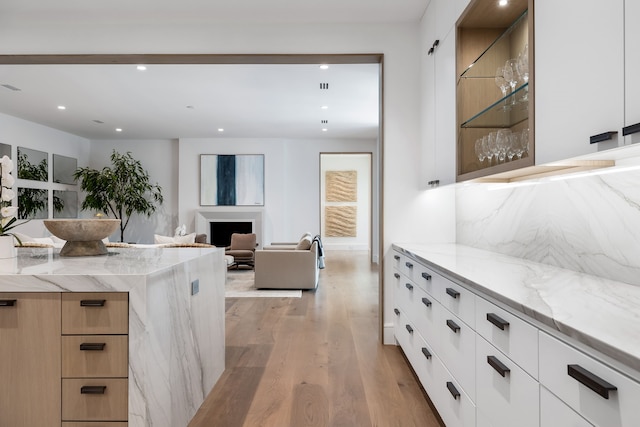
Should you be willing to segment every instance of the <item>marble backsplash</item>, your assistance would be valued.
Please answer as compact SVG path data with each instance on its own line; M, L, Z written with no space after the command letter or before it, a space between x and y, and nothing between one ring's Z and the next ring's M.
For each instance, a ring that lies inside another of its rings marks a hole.
M518 184L474 184L459 186L456 193L456 243L522 258L529 260L628 283L640 286L640 169L600 175L592 175L569 179L531 181Z

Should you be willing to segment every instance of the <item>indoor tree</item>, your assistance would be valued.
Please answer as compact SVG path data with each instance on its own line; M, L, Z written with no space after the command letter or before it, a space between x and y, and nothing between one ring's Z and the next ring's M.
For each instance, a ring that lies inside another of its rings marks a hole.
M133 158L130 152L120 154L113 150L111 157L112 167L105 167L101 170L97 170L87 167L77 169L74 174L74 178L81 181L81 189L87 193L81 207L84 210L96 210L121 220L120 227L120 241L124 242L124 232L133 214L143 214L149 217L156 209L156 204L160 205L164 201L159 184L151 184L147 171L142 167L141 163Z

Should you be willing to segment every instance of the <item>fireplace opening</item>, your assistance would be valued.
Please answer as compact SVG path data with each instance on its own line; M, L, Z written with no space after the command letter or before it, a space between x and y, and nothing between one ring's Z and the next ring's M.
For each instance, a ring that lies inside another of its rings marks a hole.
M218 247L225 247L230 245L231 239L231 235L234 233L253 233L253 222L249 221L210 221L210 234L211 244Z

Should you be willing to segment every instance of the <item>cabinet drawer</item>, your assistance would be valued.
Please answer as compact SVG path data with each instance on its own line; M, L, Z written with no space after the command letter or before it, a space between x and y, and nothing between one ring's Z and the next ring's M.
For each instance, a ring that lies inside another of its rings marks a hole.
M63 379L62 384L62 421L127 421L128 413L128 379ZM87 387L106 387L102 393L91 392Z
M475 294L464 288L440 276L435 276L437 281L436 284L435 295L442 305L474 329L475 329Z
M61 427L127 427L129 423L125 422L63 422Z
M128 293L62 293L62 334L128 334Z
M539 427L539 386L536 380L480 336L476 334L476 369L477 393L476 404L478 411L483 413L490 422L493 427Z
M555 427L559 426L568 427L593 427L592 425L565 404L559 399L551 393L544 387L540 387L540 427Z
M414 304L415 320L414 324L425 341L437 352L439 351L440 336L442 332L439 322L441 317L440 313L443 309L439 302L432 296L420 289L415 290L415 297Z
M640 384L617 372L604 364L564 343L546 333L540 332L539 342L540 348L540 383L586 419L597 427L635 427L640 426L640 411L637 406L640 401ZM608 391L608 398L604 397L611 386L617 389ZM591 387L584 385L584 383L591 383Z
M481 297L476 297L476 319L475 326L478 333L532 376L538 379L538 329Z
M62 378L79 377L128 377L128 335L109 336L105 335L62 336Z
M476 408L471 399L457 381L451 375L444 366L437 370L439 377L437 382L433 387L438 389L433 394L438 394L439 398L436 403L439 414L447 427L467 427L476 425Z
M444 308L441 308L439 327L441 331L441 336L438 355L449 371L461 385L472 401L475 401L475 331L453 314Z

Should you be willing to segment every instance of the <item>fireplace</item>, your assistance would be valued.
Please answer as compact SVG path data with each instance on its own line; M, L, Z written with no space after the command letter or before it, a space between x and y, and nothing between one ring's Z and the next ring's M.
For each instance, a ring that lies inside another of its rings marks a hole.
M232 233L253 233L253 221L209 221L210 229L210 243L218 247L225 247L230 245L231 237Z
M231 232L242 232L255 233L258 246L258 249L262 248L263 242L263 209L252 208L224 207L213 210L202 210L196 211L195 220L195 229L196 233L207 235L207 241L219 247L224 247L229 245ZM231 227L230 224L235 224L239 227L247 227L245 228L234 228L231 230L223 231L225 235L229 235L223 239L218 241L219 237L213 235L219 231L214 232L214 228L220 228Z

